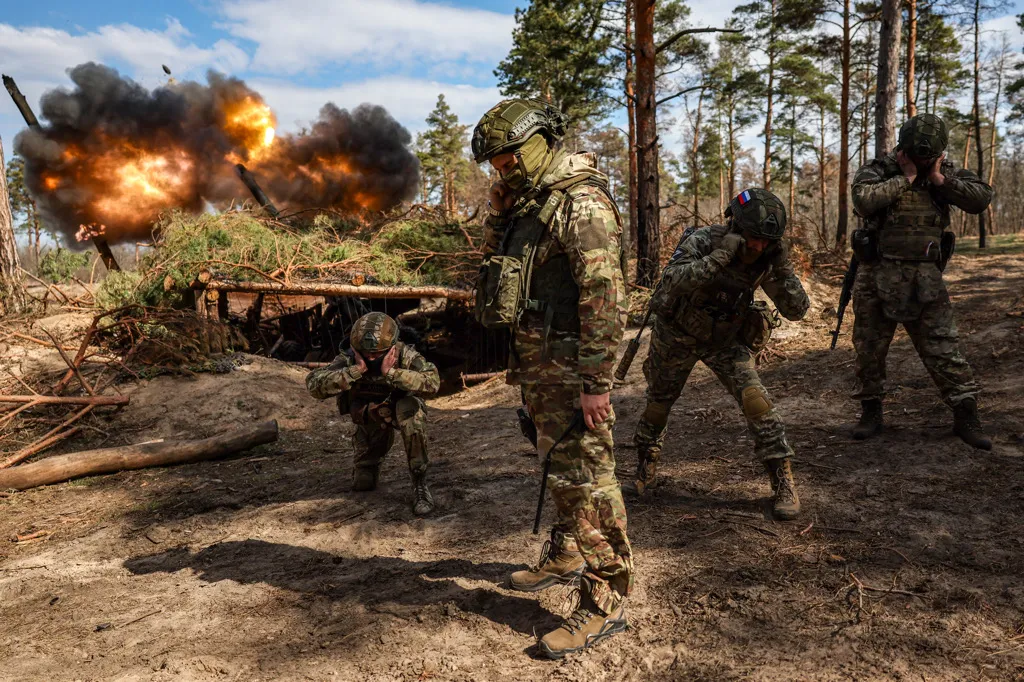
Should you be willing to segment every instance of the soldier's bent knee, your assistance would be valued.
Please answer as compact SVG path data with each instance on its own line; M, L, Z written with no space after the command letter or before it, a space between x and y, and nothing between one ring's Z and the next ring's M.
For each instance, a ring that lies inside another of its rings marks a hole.
M744 414L749 420L758 420L772 410L773 405L763 387L755 385L744 388L741 394L742 410Z
M666 427L671 407L671 403L655 402L652 401L647 403L642 419L652 425L659 427Z

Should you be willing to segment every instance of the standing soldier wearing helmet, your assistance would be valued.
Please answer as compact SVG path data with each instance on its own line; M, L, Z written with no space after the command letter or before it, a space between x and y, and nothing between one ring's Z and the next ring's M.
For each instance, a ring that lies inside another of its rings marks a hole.
M646 407L633 434L639 457L634 491L641 495L653 484L670 411L698 360L708 366L740 405L754 442L754 450L767 470L773 492L773 512L778 519L791 520L799 514L800 504L791 472L792 449L786 439L784 425L755 369L753 354L765 346L772 328L778 325L777 315L764 304L753 300L759 286L788 320L800 320L809 309L809 300L790 263L782 238L787 224L784 204L771 192L756 188L743 191L731 201L725 213L727 223L684 232L650 304L655 315L649 354L642 368L648 383Z
M474 130L472 148L477 163L489 161L500 177L490 190L484 257L477 289L477 315L483 326L511 330L509 383L518 384L537 430L539 451L548 452L568 430L577 409L582 410L587 432L564 438L552 452L549 485L558 517L537 567L511 574L512 589L535 592L557 584L579 583L580 605L559 628L541 638L539 646L544 655L557 659L626 629L624 603L633 583L633 562L626 530L626 512L615 474L612 433L615 416L609 398L613 382L613 361L624 327L626 316L621 244L621 223L604 175L597 170L593 154L564 152L557 143L564 133L566 116L544 102L512 98L488 110Z
M394 442L394 430L401 432L414 488L413 512L420 517L429 514L435 506L425 480L428 463L426 431L426 409L421 397L436 394L440 384L437 369L412 347L398 341L398 323L384 313L372 312L358 319L350 330L350 351L341 353L328 367L312 371L306 378L307 388L313 397L320 399L336 396L340 414L349 414L357 427L352 439L354 454L353 491L370 491L376 488L382 461Z
M944 158L948 132L943 121L933 114L912 116L901 128L895 152L861 167L853 181L853 201L856 212L866 221L864 227L854 232L852 243L859 265L853 292L855 319L853 332L862 415L852 434L858 440L876 436L883 428L882 398L886 373L885 362L897 325L902 323L945 402L954 411L954 431L967 445L986 450L992 448L978 418L976 395L979 390L970 367L959 348L958 333L949 297L941 274L954 249L954 234L948 231L951 205L973 214L984 211L992 200L993 189L970 170L958 170Z

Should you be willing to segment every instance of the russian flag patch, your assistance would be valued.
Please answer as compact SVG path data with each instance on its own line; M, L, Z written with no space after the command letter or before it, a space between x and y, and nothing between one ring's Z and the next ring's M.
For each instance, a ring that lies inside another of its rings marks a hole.
M748 202L752 198L748 189L739 194L737 198L741 206Z

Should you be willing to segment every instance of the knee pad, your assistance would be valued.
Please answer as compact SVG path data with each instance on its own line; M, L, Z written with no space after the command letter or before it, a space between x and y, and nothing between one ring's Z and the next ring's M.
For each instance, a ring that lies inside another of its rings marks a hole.
M759 419L768 413L772 409L773 405L767 394L761 386L748 386L742 390L741 396L742 410L746 418L753 420Z
M671 403L652 402L648 402L642 417L643 420L656 427L663 428L667 425L669 414L671 407Z

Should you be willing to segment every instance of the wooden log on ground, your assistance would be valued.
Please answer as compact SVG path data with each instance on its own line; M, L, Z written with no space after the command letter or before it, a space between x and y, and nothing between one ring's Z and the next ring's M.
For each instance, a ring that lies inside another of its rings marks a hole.
M467 388L469 383L476 383L488 380L496 377L503 376L506 374L505 370L481 373L460 374L463 388Z
M471 290L440 286L407 286L357 285L318 282L296 283L285 285L274 282L251 282L245 281L235 282L211 281L205 284L199 282L193 283L194 288L216 291L255 293L274 293L287 295L334 296L349 296L365 298L411 299L420 298L445 298L455 300L472 300L475 293Z
M12 489L20 490L67 481L75 478L138 469L174 465L215 459L278 440L278 426L276 419L202 440L169 442L161 441L111 448L84 451L51 457L35 462L0 471L0 490Z
M131 397L124 395L104 395L75 397L32 395L0 395L0 403L29 403L53 405L82 405L105 406L123 406L129 403Z

